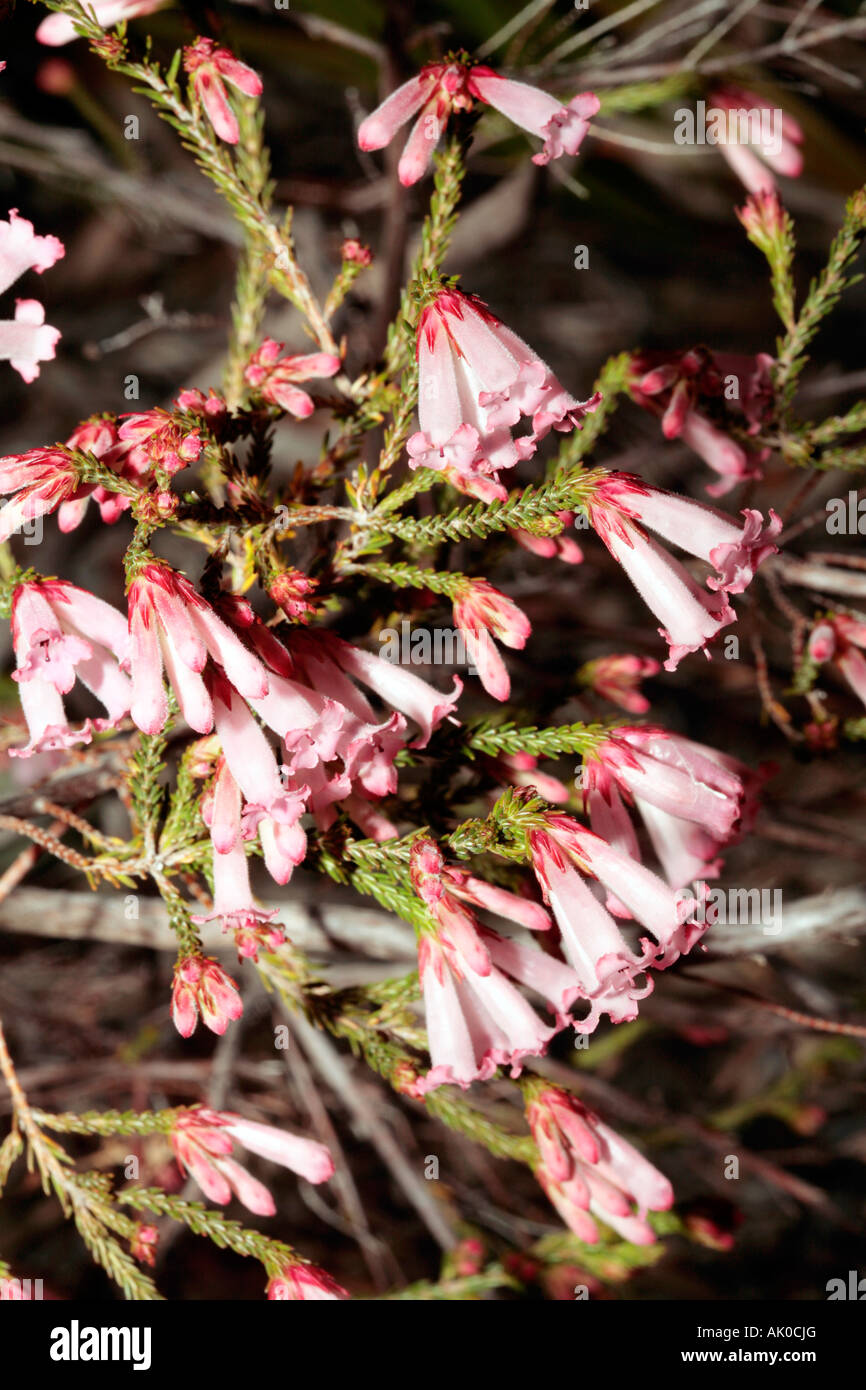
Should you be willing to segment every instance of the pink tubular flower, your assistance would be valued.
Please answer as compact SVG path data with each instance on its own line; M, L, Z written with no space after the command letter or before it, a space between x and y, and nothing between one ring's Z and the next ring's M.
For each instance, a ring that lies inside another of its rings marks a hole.
M162 562L152 561L141 567L131 585L128 593L131 673L134 689L131 717L143 733L157 733L164 727L168 714L168 703L162 680L164 665L185 719L198 733L209 733L213 727L213 706L201 674L209 656L223 669L229 681L246 698L264 697L269 686L266 668L183 577Z
M230 144L238 144L239 130L237 119L229 104L224 81L248 96L260 96L263 89L261 79L252 69L238 60L228 49L218 48L212 39L198 38L194 44L184 49L183 59L185 71L192 75L192 84L196 97L201 103L218 137Z
M209 1199L223 1205L227 1204L234 1193L248 1209L259 1215L270 1216L275 1214L276 1208L270 1193L231 1157L234 1143L287 1168L314 1184L329 1180L334 1172L334 1165L326 1145L262 1124L247 1120L230 1112L219 1112L204 1108L197 1108L178 1117L170 1134L171 1144L181 1168L190 1173Z
M846 615L840 614L830 614L813 628L808 645L809 656L818 664L833 661L859 699L866 705L866 629L865 625Z
M270 1279L267 1288L267 1300L286 1301L317 1301L350 1299L350 1293L340 1285L324 1270L314 1265L298 1262L283 1266L279 1273Z
M539 903L488 883L459 868L445 864L438 848L432 841L421 840L413 864L413 881L419 894L429 905L441 903L444 891L461 901L490 912L532 931L547 931L552 926L550 916Z
M14 320L0 320L0 360L7 360L28 384L36 379L40 372L39 362L53 360L60 331L44 323L44 308L38 300L18 299ZM32 269L40 273L54 265L65 253L64 245L54 236L36 236L32 223L19 216L16 209L11 209L8 221L0 221L0 294L7 289L26 272Z
M453 602L454 620L463 637L471 664L477 668L480 679L486 691L495 698L502 701L508 699L510 692L510 679L504 664L491 639L492 633L512 649L523 649L531 632L530 622L520 608L510 599L484 580L468 581Z
M415 1086L419 1096L443 1084L456 1084L465 1089L475 1080L489 1079L499 1066L510 1066L512 1077L520 1073L524 1057L543 1054L552 1036L568 1022L568 1011L580 988L574 971L544 953L481 927L474 915L458 902L458 895L525 924L542 925L538 910L527 916L528 903L459 874L451 877L433 840L420 839L412 845L410 868L413 886L428 909L436 927L424 931L419 942L419 974L423 992L432 1069ZM546 998L555 1016L554 1026L545 1026L508 976Z
M660 418L665 439L681 439L719 474L719 482L706 486L709 496L722 496L743 480L762 477L760 466L769 454L768 448L757 452L744 446L728 432L735 423L745 427L749 434L756 434L771 418L773 407L771 368L774 360L765 353L753 357L731 354L711 354L704 348L675 353L650 353L636 355L632 360L633 379L630 391L634 400Z
M643 818L668 883L676 890L695 880L718 876L718 851L736 840L746 791L742 778L721 764L716 753L656 727L631 728L623 726L596 748L586 763L583 786L593 830L639 859L636 839L622 798L632 802Z
M451 717L463 687L459 678L455 676L451 695L443 694L411 672L324 631L314 631L293 633L290 646L309 682L315 690L344 705L365 723L376 724L376 716L366 699L352 682L357 681L369 688L386 703L416 724L420 731L411 746L419 749L426 746L434 729L445 719Z
M36 580L17 585L12 598L12 632L17 668L14 674L31 738L26 748L9 750L13 755L26 757L38 752L90 742L93 733L114 727L130 708L133 687L118 665L125 659L129 642L123 616L108 604L76 586L60 581ZM69 693L78 678L106 708L107 718L87 719L79 729L69 728L61 696Z
M533 157L533 162L543 165L564 154L576 154L600 103L593 93L581 93L564 106L559 100L527 84L503 78L486 66L473 65L461 55L449 61L431 63L393 92L358 128L359 148L368 151L384 148L407 121L416 117L398 167L400 182L408 186L418 181L429 168L445 122L454 111L469 111L476 100L495 108L521 128L544 140L544 149Z
M90 0L86 10L94 12L97 22L106 30L124 21L152 13L164 4L166 0ZM75 29L72 16L61 13L50 15L41 22L36 32L36 39L46 46L61 46L79 37Z
M230 1022L240 1018L243 1012L242 1001L234 983L217 961L200 955L189 955L180 960L175 968L172 992L172 1018L176 1028L183 1038L190 1037L195 1030L199 1015L207 1028L219 1035L224 1034Z
M122 476L129 477L139 476L145 471L143 467L136 468L132 455L134 451L129 444L119 443L116 426L112 421L96 417L80 423L66 441L67 447L92 455ZM68 501L61 502L58 513L58 527L63 534L73 531L83 520L91 498L98 504L102 521L108 524L116 523L124 511L130 508L130 498L119 493L114 493L102 486L85 483L78 487Z
M640 683L642 679L656 675L661 668L656 660L631 654L619 654L598 658L585 664L580 670L580 682L608 700L631 713L644 714L650 709L650 702L640 691Z
M213 784L202 798L202 816L210 831L213 854L214 903L211 913L193 915L192 920L197 924L219 919L224 930L233 932L239 959L257 959L259 950L276 951L285 940L282 927L273 921L277 911L261 908L253 898L244 841L255 836L259 808L243 807L241 789L230 771L225 757L219 753ZM299 830L300 850L294 843L287 870L283 872L283 858L287 856L284 843L277 839L276 850L263 829L261 835L267 866L277 881L286 882L295 864L303 858L306 848L305 836ZM295 820L304 810L302 798L295 798L293 805ZM208 775L209 765L195 775ZM287 804L293 798L285 797Z
M224 753L225 765L218 770L214 794L212 830L215 848L220 855L236 847L240 833L240 797L243 793L243 839L251 838L258 830L268 871L277 883L287 884L295 866L303 861L307 848L306 836L299 824L310 788L303 786L290 791L284 787L276 757L261 726L256 722L247 706L225 678L216 673L209 673L208 684L212 694L216 731ZM223 792L222 787L231 778L235 789ZM226 804L231 807L228 819L222 810ZM225 917L227 911L223 907L215 914ZM245 861L243 871L248 886Z
M670 1182L638 1151L566 1091L539 1081L530 1088L526 1115L541 1158L535 1172L543 1188L569 1228L585 1243L596 1244L600 1236L592 1214L615 1230L623 1239L639 1245L654 1244L656 1236L646 1220L646 1210L659 1211L670 1209L675 1197Z
M252 950L239 949L242 942L264 943L272 949L281 944L282 932L271 924L277 910L265 910L257 905L252 896L247 859L242 838L241 791L222 757L219 761L213 789L202 805L203 818L210 829L213 852L214 900L212 913L193 915L192 920L197 924L220 919L224 930L235 932L240 956L253 954ZM255 821L248 834L254 833ZM298 813L304 808L299 803Z
M772 542L781 530L781 521L772 510L766 527L758 510L743 510L744 524L740 527L727 516L705 505L647 485L631 474L610 473L588 501L589 519L612 555L621 564L648 606L666 626L658 629L671 648L664 669L674 671L684 655L703 648L725 626L736 620L726 596L746 589L760 564L778 549ZM688 572L641 529L643 525L716 568L717 574L706 579L708 592L700 587Z
M710 923L687 922L692 906L654 874L643 867L631 855L558 812L544 816L543 825L528 834L533 868L558 926L563 954L580 979L580 996L590 1003L588 1016L574 1024L578 1032L592 1032L605 1012L615 1023L636 1018L638 1001L652 991L651 979L638 986L635 979L650 967L666 968L691 947ZM619 915L633 917L657 939L642 938L638 955L628 947L610 911L601 904L580 875L593 875L608 892L608 907Z
M802 171L803 158L798 146L803 142L803 133L798 123L781 109L749 90L729 86L709 94L707 106L719 110L725 117L720 122L713 117L707 127L708 138L712 135L726 161L750 193L755 194L773 191L776 187L774 173L789 177L798 177ZM772 130L768 129L768 119L772 122ZM737 128L731 130L735 119Z
M560 853L559 847L543 832L533 832L530 839L534 870L557 923L562 952L580 980L580 996L589 1002L589 1012L583 1019L573 1021L578 1033L592 1033L605 1012L616 1023L636 1019L638 1012L638 1002L652 991L653 981L648 977L642 985L636 980L647 968L654 954L651 944L644 940L640 955L631 951L610 914L596 898L567 857Z
M61 449L35 448L20 454L0 458L0 494L13 494L0 513L0 541L5 541L28 523L42 516L51 514L77 495L78 475L73 463Z
M263 664L269 683L264 696L244 696L263 724L282 741L285 761L279 768L267 736L232 689L231 671L207 670L204 683L235 792L223 800L221 775L214 789L213 835L216 854L234 852L231 871L237 895L245 869L236 851L242 797L242 835L245 840L259 833L269 873L282 884L305 855L306 840L298 819L308 809L321 829L327 829L335 820L337 802L370 838L385 839L398 834L391 822L371 803L397 790L396 755L407 743L407 719L417 724L416 746L425 746L435 726L451 714L462 686L456 681L453 697L446 696L415 676L324 631L295 628L288 649L256 618L246 601L225 593L216 601L218 611ZM355 680L369 686L393 711L381 719Z
M543 150L532 157L536 165L544 165L564 155L576 155L589 128L589 123L600 108L600 101L593 92L579 93L565 105L553 97L527 84L503 78L488 68L476 67L471 73L468 85L472 93L498 110L515 124L544 140Z
M297 820L309 808L322 830L334 820L333 802L341 801L354 820L363 814L363 799L394 790L393 756L404 741L402 733L384 748L389 726L375 726L375 717L363 697L311 639L305 642L313 674L264 628L260 626L245 603L224 595L219 606L263 657L269 669L269 687L266 697L249 701L263 723L283 741L287 762L278 770L267 739L240 701L229 700L217 677L208 676L227 763L233 767L248 799L243 812L243 836L248 839L258 831L269 871L278 882L284 883L305 854L306 840ZM236 819L225 843L218 842L217 814L213 824L215 850L224 851L236 843L241 792L232 778L236 791L232 814ZM318 691L345 687L360 712ZM231 875L249 885L245 866L234 849L237 864ZM308 686L281 673L286 671L311 681ZM388 822L385 837L398 833Z
M320 353L280 356L285 345L267 338L249 361L244 374L247 381L269 404L276 405L298 418L305 418L314 412L315 406L310 395L295 384L315 378L331 378L340 370L340 358L334 354Z
M421 313L417 339L419 371L419 430L406 443L412 469L422 466L442 472L453 485L484 500L504 500L507 494L496 473L534 455L537 444L553 428L564 433L578 427L583 416L597 407L600 394L580 403L566 392L548 366L529 347L494 316L483 301L454 288L442 288ZM515 437L512 430L525 418L531 422L532 433Z

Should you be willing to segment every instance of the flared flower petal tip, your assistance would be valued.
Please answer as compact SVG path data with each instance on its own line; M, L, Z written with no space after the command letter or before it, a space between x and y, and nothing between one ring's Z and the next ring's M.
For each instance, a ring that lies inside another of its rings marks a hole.
M742 514L745 519L741 535L736 541L722 543L711 550L709 558L718 571L718 575L707 580L709 588L734 593L741 593L749 586L757 570L764 561L778 552L778 546L774 543L782 529L782 521L772 508L769 513L769 521L765 523L761 513L753 509L745 509Z

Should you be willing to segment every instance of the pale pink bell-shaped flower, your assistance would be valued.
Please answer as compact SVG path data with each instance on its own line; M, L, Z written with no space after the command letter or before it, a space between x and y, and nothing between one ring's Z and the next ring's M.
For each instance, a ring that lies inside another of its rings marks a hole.
M652 979L636 982L650 968L665 968L687 952L711 922L707 913L703 922L692 921L694 901L689 901L638 862L629 843L610 842L561 813L548 813L539 827L528 832L532 866L557 925L564 956L580 979L580 996L589 1002L589 1014L573 1024L578 1032L592 1032L605 1012L616 1023L636 1018L639 1000L652 991ZM633 918L656 939L642 938L637 952L630 948L611 913ZM607 907L595 897L582 875L595 877L607 892Z
M249 651L204 598L198 595L186 579L163 562L153 561L140 567L128 592L131 673L134 689L131 717L143 732L155 734L164 727L168 714L168 700L162 683L164 666L185 720L198 733L209 733L213 727L213 705L202 675L209 656L224 672L230 683L246 698L262 698L268 691L268 673L259 658Z
M531 632L530 622L520 608L509 598L484 580L472 580L463 587L453 601L454 620L463 637L470 662L476 667L482 684L489 694L501 701L508 699L510 692L510 679L505 666L492 640L493 635L513 649L523 649Z
M745 522L740 526L715 509L647 485L632 475L614 473L607 476L587 502L590 521L615 559L621 564L646 603L665 626L658 629L671 648L664 669L674 671L684 655L703 648L725 626L736 620L726 595L746 590L760 564L778 549L772 542L781 530L781 521L772 510L766 526L758 510L743 510ZM643 525L715 568L717 573L708 577L706 590L700 587L687 570L643 531Z
M799 148L803 141L803 130L792 117L752 91L732 86L728 86L709 93L706 107L718 109L725 114L726 120L717 123L718 145L721 153L748 191L753 194L769 193L777 188L774 173L789 177L799 177L803 167L803 157ZM732 113L740 113L736 131L729 130ZM769 117L773 129L768 131L764 116ZM747 138L741 141L739 137L742 132Z
M562 953L580 981L579 997L589 1003L589 1011L583 1018L572 1022L578 1033L592 1033L605 1013L615 1024L637 1018L639 1001L653 991L652 979L639 980L655 957L655 944L644 940L638 953L629 947L613 917L594 895L570 859L546 833L534 830L529 837L533 866L546 901L552 910L557 925Z
M346 706L364 722L374 724L378 722L366 699L353 683L358 681L369 688L382 700L417 725L419 732L411 747L425 748L434 729L445 719L452 715L463 687L459 678L455 676L452 693L448 696L437 690L412 672L322 630L293 633L290 648L316 691Z
M388 838L397 833L392 824L369 805L369 801L396 791L395 755L406 745L406 720L397 711L380 723L366 699L332 657L341 651L328 634L298 633L291 652L281 646L282 655L300 679L294 680L273 672L267 697L250 703L265 724L283 740L287 760L280 770L288 800L254 801L245 808L245 825L258 827L270 873L283 883L305 852L305 837L296 823L295 806L303 800L322 830L332 825L337 801L371 838ZM408 691L416 699L439 696L414 676L417 686ZM284 867L282 877L278 867L280 861Z
M64 506L72 498L78 495L78 474L68 456L59 449L36 448L17 455L11 455L0 458L0 494L11 495L0 512L0 541L5 541L18 532L27 524Z
M248 863L242 840L239 838L231 847L221 850L213 840L213 867L214 889L213 911L194 915L190 919L197 924L220 920L225 931L244 930L252 924L269 923L276 915L276 910L264 910L254 900L250 884Z
M276 950L284 943L283 927L273 921L277 911L262 908L253 897L244 842L256 833L256 821L243 812L242 793L224 758L219 756L212 786L201 802L202 816L211 833L214 901L212 912L193 915L191 920L197 924L219 919L224 931L232 931L239 958L257 959L259 949ZM262 833L264 853L269 870L278 882L286 883L295 864L300 862L306 851L306 838L300 829L300 852L295 846L285 873L281 853L275 856L273 848ZM303 798L295 798L294 810L297 821L304 810Z
M218 1035L224 1034L230 1022L240 1018L243 1012L243 1005L235 984L216 960L197 955L188 955L179 961L175 968L172 990L171 1012L174 1025L183 1038L190 1037L195 1030L199 1016L207 1028Z
M93 11L97 21L104 29L112 28L121 22L152 13L163 5L167 0L89 0L86 6L87 12ZM36 31L36 39L46 46L61 46L79 37L74 27L72 16L61 13L54 13L43 19Z
M39 362L53 360L60 331L44 323L44 307L36 300L18 299L14 320L0 320L0 360L7 360L28 384L36 379L40 371ZM54 265L65 253L63 243L53 236L39 236L35 234L33 224L11 209L8 222L0 220L0 293L11 287L24 273L32 269L40 273Z
M610 474L600 489L606 502L612 501L629 515L665 539L712 566L718 573L707 579L710 590L741 593L748 587L760 565L777 551L774 540L781 530L781 519L771 510L767 523L757 510L743 509L744 523L738 523L729 516L709 506L645 484L641 480L625 474Z
M566 104L531 85L504 78L488 68L476 67L470 73L468 85L471 93L498 110L514 123L545 141L542 151L533 156L533 163L543 165L564 155L576 155L589 128L589 123L600 108L600 101L593 92L579 93Z
M196 925L219 919L224 931L232 931L239 959L257 959L259 950L276 951L284 942L283 928L274 921L276 910L263 909L253 898L244 840L256 832L243 824L241 792L223 757L219 757L212 789L201 799L202 816L211 833L213 881L213 908L212 912L192 915L191 919ZM303 802L298 802L298 815L303 812Z
M297 830L300 842L285 844L275 833L276 847L268 842L263 830L266 814L262 808L243 808L241 789L232 774L225 758L220 756L212 788L202 800L202 817L210 830L213 852L214 904L211 913L192 916L196 924L220 918L224 929L242 933L254 925L271 923L277 911L260 908L253 899L244 841L253 838L258 827L260 832L267 865L277 882L287 882L293 867L303 859L306 851L306 837L296 824L304 810L304 786L300 795L281 792L283 824ZM288 868L283 872L283 856L289 856ZM274 926L271 945L279 944Z
M222 855L236 846L242 830L244 840L253 838L258 830L268 871L280 885L288 882L294 867L304 859L307 847L305 834L298 823L304 812L309 787L301 786L288 790L283 782L276 756L263 730L253 717L247 705L225 679L216 673L209 673L207 684L212 693L216 730L224 755L224 765L219 766L215 783L210 825L216 851ZM241 821L241 792L243 796L243 816Z
M607 891L609 909L620 916L631 917L656 938L655 957L651 964L656 968L666 968L691 949L710 924L710 916L702 924L691 921L692 903L659 877L645 868L627 852L611 844L573 819L558 812L549 812L544 819L544 833L569 862L596 879ZM538 833L534 831L530 833L530 840Z
M371 803L397 790L396 757L407 741L407 718L419 727L415 745L424 747L437 723L451 714L462 685L456 680L454 697L445 696L414 674L321 630L294 629L287 648L258 620L244 600L223 594L215 606L264 664L268 673L268 691L263 697L245 697L264 725L283 741L286 762L278 770L269 743L242 700L235 700L215 669L208 672L206 679L228 763L244 792L244 837L259 832L269 872L284 883L305 852L305 835L297 824L302 802L323 830L335 820L337 802L370 838L391 838L397 830ZM367 685L394 710L381 719L355 681Z
M419 431L407 441L411 468L426 467L442 472L453 485L484 500L503 500L508 495L496 473L534 455L537 444L552 428L568 433L600 402L599 394L581 403L567 393L547 365L529 347L494 316L483 301L454 288L442 288L421 312L417 340L419 375ZM514 428L524 419L531 423L531 433L514 435Z
M718 876L718 851L736 840L745 792L743 781L698 746L658 728L631 728L623 726L609 739L600 744L585 762L583 790L594 830L612 843L619 843L635 857L640 857L622 797L635 805L644 820L669 883L678 890L694 880Z
M235 1194L249 1210L259 1215L275 1215L276 1207L268 1190L231 1157L235 1143L292 1171L314 1184L329 1180L334 1171L333 1159L325 1145L231 1113L198 1108L178 1117L170 1133L172 1148L183 1171L190 1173L209 1199L225 1206Z
M350 1298L348 1291L340 1285L323 1269L311 1264L297 1262L284 1266L279 1273L270 1279L267 1288L267 1300L286 1301L313 1301L342 1300Z
M675 1197L670 1182L644 1156L571 1095L559 1088L539 1082L532 1087L527 1106L527 1119L541 1158L535 1172L547 1195L573 1233L588 1244L596 1244L600 1236L593 1215L634 1245L654 1244L656 1236L646 1219L646 1211L669 1210Z
M183 61L185 71L192 75L193 88L219 138L230 144L238 144L239 130L237 119L229 103L224 83L228 83L247 96L260 96L263 89L261 79L254 71L235 57L228 49L218 47L213 39L199 37L194 44L184 49Z
M520 1073L525 1056L542 1055L554 1034L568 1022L568 1011L580 988L573 971L544 953L483 928L457 898L437 846L428 839L414 842L410 860L413 886L429 910L436 929L423 932L419 944L419 974L423 993L432 1069L417 1084L418 1095L444 1084L456 1084L465 1089L475 1080L490 1078L499 1066L510 1066L513 1077ZM555 1016L554 1026L545 1026L512 981L522 983L546 999ZM498 900L494 911L515 913L515 906ZM523 903L519 903L514 920L526 920Z
M244 371L245 379L266 402L277 406L298 418L307 418L315 409L314 400L296 384L316 378L331 378L341 369L341 359L333 354L321 353L281 356L284 345L267 338L251 358Z
M398 175L404 186L414 184L427 172L446 121L454 111L469 111L476 100L495 108L516 124L544 141L543 150L533 157L533 162L543 165L564 154L576 154L600 103L592 92L581 93L564 106L558 99L530 85L501 77L490 68L458 59L427 64L419 73L396 89L362 122L358 130L358 144L365 152L385 147L408 120L416 118L398 166Z
M34 753L90 742L93 733L112 728L128 713L132 696L132 684L119 668L128 653L128 637L123 616L107 603L64 581L36 580L17 585L12 598L12 634L16 660L15 678L31 739L26 748L9 750L15 756L27 757ZM68 726L62 697L71 691L77 679L92 692L108 712L105 718L87 719L77 730Z

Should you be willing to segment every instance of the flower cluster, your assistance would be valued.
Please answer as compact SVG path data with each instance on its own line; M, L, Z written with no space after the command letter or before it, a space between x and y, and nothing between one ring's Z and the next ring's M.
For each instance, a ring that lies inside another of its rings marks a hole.
M234 1144L289 1169L311 1183L318 1184L330 1180L335 1170L329 1150L321 1143L229 1113L198 1107L178 1116L170 1133L172 1149L181 1168L192 1176L209 1199L223 1205L229 1204L234 1194L251 1212L265 1216L275 1215L276 1208L270 1192L232 1157Z
M593 492L587 504L588 518L614 559L621 565L645 602L665 626L658 629L670 648L665 670L675 670L684 655L707 648L708 643L736 618L728 597L746 590L759 566L778 548L772 543L781 530L781 521L772 510L767 524L755 509L744 510L742 527L719 511L649 485L631 474L609 473ZM706 587L699 585L687 569L646 533L645 527L714 568L716 573L706 578Z
M619 726L614 735L598 744L585 765L582 787L593 830L640 861L639 841L625 806L632 805L639 813L667 881L675 890L719 874L719 850L733 843L743 824L750 824L754 817L757 779L742 763L659 728Z
M586 461L618 395L627 395L714 470L713 499L762 479L773 446L790 462L862 428L863 415L799 428L788 409L804 349L852 258L857 236L841 237L795 322L791 224L774 191L773 173L800 173L802 134L795 121L752 93L728 87L707 95L723 115L779 116L781 139L718 137L723 154L753 195L739 217L770 262L775 304L786 328L772 358L691 350L621 353L599 371L600 389L582 399L483 300L443 274L474 120L489 106L541 142L534 165L577 157L601 104L591 91L564 100L455 53L427 63L358 124L361 151L381 150L411 121L397 176L408 187L427 174L447 123L451 134L398 318L379 335L366 363L337 316L373 255L348 219L325 239L340 261L321 303L273 206L258 112L261 78L214 38L197 37L166 66L130 60L125 33L94 33L156 10L163 0L93 0L85 15L51 14L37 29L41 44L66 44L82 28L113 70L134 73L239 218L244 248L223 390L188 387L162 405L82 419L64 441L0 458L0 601L10 615L16 686L28 734L15 759L80 749L113 732L130 839L113 839L46 797L37 812L80 834L87 856L41 826L6 817L95 883L151 885L177 938L169 1015L179 1037L223 1036L244 1013L244 996L219 957L231 945L291 1007L377 1068L397 1092L467 1130L499 1135L490 1148L524 1160L577 1240L651 1244L674 1190L647 1158L571 1095L528 1066L575 1032L580 1044L602 1024L632 1022L663 972L694 950L715 921L706 886L756 819L761 776L732 756L651 722L642 681L659 676L654 627L667 644L666 673L710 646L738 618L733 604L776 552L783 523L772 509L746 505L736 516L661 488L608 462ZM339 988L297 951L259 882L287 886L300 866L361 890L413 927L419 977ZM147 1124L116 1112L119 1133L163 1133L180 1168L220 1208L235 1199L262 1218L276 1214L273 1194L237 1160L239 1148L320 1185L336 1172L324 1143L200 1105ZM136 1189L137 1215L114 1224L140 1266L154 1266L159 1230L144 1220L171 1215L262 1260L270 1301L345 1300L348 1291L290 1247L177 1198ZM591 644L575 658L563 640L563 678L532 682L530 641L551 611L547 576L592 606L605 584L572 529L595 531L599 569L626 576L654 618L645 634L579 614ZM7 540L53 513L61 533L123 521L125 597L110 603L74 584L20 567ZM368 649L387 613L410 616L444 601L482 688L464 692L459 677L445 690ZM796 645L803 685L831 662L866 706L866 625L848 612L800 620ZM0 322L0 358L32 383L60 339L37 300L17 300L15 320ZM13 211L0 224L0 290L56 264L65 248ZM490 1119L461 1091L499 1075L503 1095L522 1096L529 1134ZM299 353L261 332L272 290L290 301L313 350ZM317 462L279 453L309 431L279 427L319 411L328 417ZM447 1277L485 1281L485 1243L463 1232ZM528 584L492 584L501 540L531 573ZM820 721L820 692L809 689L815 723L795 738L829 748L839 721ZM54 59L42 90L73 94L74 68ZM544 709L574 701L590 718L542 728ZM580 755L578 780L568 786L544 759ZM489 713L521 677L523 708ZM68 1194L115 1200L110 1185L73 1186ZM201 543L200 565L175 559L178 542ZM381 278L391 293L397 236ZM771 592L784 561L763 571ZM617 724L601 701L627 713Z
M660 418L665 439L681 439L719 475L719 480L705 489L713 497L723 496L742 480L762 477L760 465L767 459L769 448L750 449L747 439L738 439L730 432L733 427L747 436L756 434L770 421L773 399L771 373L773 359L764 353L752 358L730 354L712 354L704 348L670 354L661 352L638 354L632 359L632 398Z
M576 155L601 103L593 92L580 93L566 104L527 83L506 79L487 66L475 65L460 55L452 59L428 64L418 74L399 87L358 127L359 148L368 152L387 146L401 127L414 117L414 123L399 163L399 180L405 185L413 185L425 175L445 125L452 113L469 113L477 102L495 108L520 128L543 140L543 149L532 158L540 166L564 155Z
M417 353L419 372L419 430L406 443L411 467L438 470L458 489L485 500L503 499L508 495L498 473L534 456L538 443L553 429L566 433L578 426L582 417L597 407L600 395L581 402L567 393L547 365L522 340L497 319L482 300L452 287L441 289L422 310L418 328ZM529 431L518 435L513 432L524 419L530 423Z
M229 102L225 87L226 82L246 96L255 97L262 94L262 81L253 70L241 62L227 49L218 47L212 39L198 38L194 44L184 50L184 70L191 75L193 90L197 99L202 105L218 137L233 146L238 143L240 136L237 118Z
M675 1197L670 1182L639 1152L575 1098L559 1088L540 1082L527 1087L527 1119L540 1156L535 1173L548 1197L570 1229L583 1242L596 1245L600 1237L595 1218L635 1245L653 1244L657 1237L646 1219L646 1212L669 1210Z

